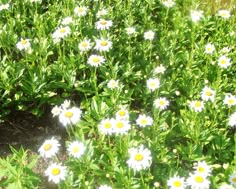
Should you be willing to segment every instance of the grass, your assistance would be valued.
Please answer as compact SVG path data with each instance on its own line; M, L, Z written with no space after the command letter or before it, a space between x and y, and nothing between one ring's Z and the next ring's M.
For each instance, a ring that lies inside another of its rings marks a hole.
M194 188L194 183L201 188L218 188L222 185L231 184L233 189L235 174L235 106L236 102L235 83L235 31L235 8L232 1L220 1L215 4L211 1L176 1L173 7L167 8L163 2L151 0L141 1L86 1L77 2L73 0L33 2L29 0L17 1L1 1L0 5L10 4L0 11L0 18L8 22L1 22L0 43L0 74L1 120L13 110L29 112L39 117L43 115L47 108L51 108L53 117L68 134L65 141L60 141L55 138L51 141L42 141L42 148L44 152L34 156L23 149L18 150L12 149L12 155L7 158L1 158L0 187L7 188L43 188L44 181L49 179L50 187L61 188L98 188L105 184L113 188L139 189L144 188L178 188L173 179L186 183L183 188ZM101 30L95 26L101 18L106 19L102 26L112 21L111 27ZM80 141L86 150L78 156L81 146L77 150L71 147L73 141ZM98 39L112 42L111 48L95 44ZM38 166L37 162L42 162L41 171L37 172L33 166ZM137 122L140 115L150 116L142 122ZM62 20L66 17L71 17L72 22L68 21L63 27ZM201 173L196 167L205 169L196 181L196 173ZM136 31L131 34L127 33L127 27L133 27ZM206 44L214 45L210 51L206 50ZM87 40L87 49L79 44ZM99 55L99 57L88 62L92 55ZM220 10L227 10L223 16L218 15ZM155 35L144 38L148 31ZM85 9L75 12L77 5ZM27 158L32 158L34 163L29 165ZM209 86L208 93L202 90ZM159 80L150 84L151 79ZM98 14L103 9L107 10L100 13L100 19ZM105 51L97 50L106 47ZM191 16L193 9L197 11ZM231 13L227 19L227 11ZM113 84L109 83L113 79Z

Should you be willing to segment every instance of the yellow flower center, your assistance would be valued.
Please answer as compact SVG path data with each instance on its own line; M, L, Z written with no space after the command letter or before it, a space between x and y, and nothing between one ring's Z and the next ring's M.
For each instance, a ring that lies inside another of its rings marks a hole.
M112 124L108 122L104 124L104 126L106 129L110 129L112 126Z
M234 177L233 179L232 177L232 182L235 183L236 183L236 177Z
M27 40L21 40L21 44L24 45L26 45L27 44Z
M72 151L74 153L78 153L80 151L79 146L78 148L77 146L73 148Z
M159 103L160 106L164 106L165 105L165 101L164 100L160 100Z
M65 33L66 31L66 29L65 28L61 28L60 31L61 33Z
M173 186L176 187L181 187L182 186L182 182L178 180L177 180L173 182Z
M126 114L126 112L121 110L120 112L119 110L119 115L121 116L125 116Z
M116 127L120 129L124 127L124 123L122 122L118 122L116 125Z
M152 87L156 87L156 82L155 84L154 82L149 85Z
M143 155L139 153L137 153L134 158L135 158L136 161L142 161L143 159Z
M208 96L212 96L213 95L211 91L206 91L206 95Z
M52 145L48 143L44 145L43 148L45 151L49 151L52 147Z
M108 44L108 42L106 41L101 41L101 46L107 46Z
M84 12L84 8L80 7L80 9L79 7L77 11L79 12L77 13L83 13Z
M82 42L81 45L83 47L87 47L88 46L87 42Z
M200 173L204 173L205 172L205 168L203 167L199 167L198 170Z
M53 176L54 175L55 176L60 174L60 169L56 167L57 168L53 168L51 172Z
M226 64L226 60L224 58L222 61L221 59L221 64Z
M97 57L94 57L93 60L94 63L99 63L100 61L101 60Z
M197 108L201 107L201 103L202 102L198 101L196 102L195 103L195 107Z
M145 119L143 119L140 121L142 125L146 125L147 124L147 120Z
M204 178L200 176L196 176L195 179L196 182L198 183L202 183L204 180Z
M232 103L233 105L235 101L232 99L228 99L228 104L232 105Z
M73 116L73 112L68 111L66 112L65 112L64 116L67 118L72 118Z
M100 23L102 25L106 25L107 23L107 21L103 20L101 20Z

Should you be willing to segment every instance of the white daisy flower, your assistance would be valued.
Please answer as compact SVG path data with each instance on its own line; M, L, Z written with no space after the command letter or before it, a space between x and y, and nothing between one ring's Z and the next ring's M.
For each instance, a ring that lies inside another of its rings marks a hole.
M65 37L66 37L71 34L71 30L69 26L64 26L66 27L60 27L54 31L53 35L52 33L52 38L55 40L59 40L64 38Z
M64 25L68 25L72 23L73 23L73 18L71 17L66 17L62 19L61 24Z
M99 10L96 14L96 17L99 18L108 14L108 13L107 9L103 9Z
M71 105L71 101L69 100L65 100L61 105L63 109L66 109L70 107Z
M107 185L101 185L101 187L100 185L98 189L111 189L113 188Z
M191 188L198 189L209 189L210 185L210 181L204 176L202 174L196 173L194 174L190 174L189 178L187 179L187 183Z
M211 167L207 165L205 161L200 162L200 160L193 168L195 169L195 173L202 174L200 175L206 176L210 176L211 172Z
M201 97L203 101L208 101L209 100L213 102L215 98L216 92L212 89L206 86L202 89L201 93Z
M41 0L30 0L31 3L41 3L43 1Z
M228 105L229 107L234 106L236 105L236 97L235 96L231 94L227 94L224 99L224 104Z
M234 186L227 184L222 184L219 189L235 189Z
M121 109L117 111L115 115L116 117L116 119L124 120L128 120L129 118L129 114L128 110L124 109L126 108L121 108Z
M54 106L52 110L51 111L52 115L53 113L53 117L58 116L62 111L62 109L58 106Z
M155 33L153 31L149 30L150 31L144 32L144 39L147 40L153 40L155 36Z
M219 10L218 13L219 16L225 19L229 19L231 16L230 11L226 10Z
M48 176L48 180L49 182L51 181L55 183L56 184L58 184L60 181L65 180L66 174L66 167L59 164L53 163L55 164L50 165L45 172L45 175Z
M169 101L164 97L160 97L162 98L158 98L154 100L154 107L158 109L162 110L166 109L169 105Z
M113 132L115 121L114 119L103 119L98 126L99 131L103 134L106 135L111 135Z
M129 35L134 35L136 33L136 29L133 27L129 27L125 28L126 33Z
M221 53L222 53L226 54L230 52L231 49L229 47L225 47L221 49Z
M95 25L96 29L101 30L105 30L110 28L113 24L111 20L100 19L100 20L95 23Z
M162 2L165 7L170 8L174 6L175 5L175 1L171 0L166 0Z
M229 175L229 182L234 186L236 186L236 173L231 173L233 174Z
M204 108L204 102L199 100L194 100L190 102L190 108L196 112L201 112Z
M151 153L149 149L143 147L145 146L142 145L137 148L130 148L128 152L129 152L129 158L127 162L128 166L136 171L140 171L140 170L149 168L151 164L152 160Z
M209 43L205 45L205 53L208 54L212 54L215 50L215 46L212 44Z
M131 126L129 122L130 121L117 119L114 121L114 125L113 129L114 128L113 132L118 135L121 134L121 135L126 134L127 134L130 129L131 129Z
M112 79L108 81L110 82L107 83L107 87L110 89L114 89L119 87L119 81L117 80Z
M60 145L58 141L59 140L54 139L54 137L50 138L52 139L46 140L45 141L41 146L38 151L42 157L47 158L51 158L51 157L56 155L56 154L59 150Z
M88 11L87 7L83 6L78 6L74 8L74 13L79 17L81 17L86 16L86 15Z
M185 189L186 187L186 183L184 178L183 177L175 176L173 177L171 177L167 182L168 187L169 185L169 189Z
M143 114L141 114L141 116L140 114L136 120L136 124L141 127L151 126L153 123L153 119L149 116L147 116Z
M234 112L234 113L230 115L228 124L232 127L236 127L236 112Z
M86 51L90 50L92 47L92 45L89 39L84 39L84 40L80 42L78 46L79 50L83 52Z
M10 6L7 2L6 4L0 4L0 11L4 10L8 10Z
M86 149L86 147L83 143L76 141L74 141L70 143L67 148L68 153L72 156L76 158L80 158L84 153Z
M105 58L103 56L97 55L91 55L88 59L88 64L92 66L97 67L101 65L105 62Z
M112 47L112 42L108 40L101 38L103 39L96 39L95 42L96 43L94 48L99 51L101 52L104 51L109 51Z
M160 74L158 73L163 74L164 74L166 70L166 68L161 64L162 65L158 66L154 69L154 73L156 74Z
M147 80L147 87L150 91L154 91L160 87L160 80L156 78L151 78Z
M231 65L230 58L226 57L228 56L222 55L218 60L218 65L222 68L226 68L230 66Z
M79 108L74 107L69 109L64 109L59 116L59 120L62 124L63 126L76 125L80 120L82 112Z
M201 10L191 10L190 14L191 16L192 21L194 22L198 22L203 16L203 11Z
M25 39L21 38L21 39L16 45L16 47L20 50L27 50L31 48L30 40L29 39Z

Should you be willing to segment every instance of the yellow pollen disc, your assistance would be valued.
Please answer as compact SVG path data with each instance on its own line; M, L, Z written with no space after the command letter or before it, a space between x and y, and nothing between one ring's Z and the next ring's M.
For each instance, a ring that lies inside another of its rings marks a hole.
M150 83L151 87L155 87L156 85L156 83L151 83L151 85Z
M122 122L118 122L116 125L116 127L120 129L124 127L124 123Z
M208 96L212 96L212 92L210 91L206 91L206 95Z
M64 116L68 118L69 118L73 117L73 113L69 111L68 111L64 113Z
M94 63L99 63L100 61L101 60L97 57L94 57L93 60Z
M236 183L236 177L234 177L233 179L232 177L232 182L235 183Z
M200 173L204 173L205 172L205 168L203 167L199 167L198 170Z
M121 116L125 116L126 114L126 112L124 111L119 111L119 115Z
M148 120L145 119L141 120L141 124L144 125L148 124L147 123L147 121Z
M182 182L177 180L178 181L174 181L173 184L174 187L181 187L182 186Z
M107 23L107 21L103 20L101 21L100 22L101 25L106 25Z
M84 8L78 8L78 12L81 13L83 13L84 12Z
M83 47L87 47L88 46L87 42L82 42L81 45Z
M198 107L196 108L201 107L201 103L202 102L198 101L196 102L195 103L195 107Z
M60 31L61 33L65 33L66 31L66 29L65 28L61 28Z
M165 105L165 101L161 100L159 102L160 107L161 106Z
M27 44L27 40L21 40L21 44L24 45L26 45Z
M43 148L45 151L49 151L52 147L52 145L48 143L49 144L45 144L43 147Z
M196 182L198 183L202 183L204 180L204 178L200 176L196 176L195 179Z
M134 158L135 158L136 161L142 161L143 159L143 155L139 153L137 153Z
M54 175L55 176L60 174L60 169L58 168L53 168L51 172L53 176Z
M226 60L221 60L221 64L226 64Z
M73 153L77 153L81 150L77 147L74 147L72 150Z
M111 123L105 123L104 126L106 129L110 129L112 127Z
M228 104L234 104L234 100L233 99L229 99L228 102Z
M108 42L106 41L102 41L101 44L101 46L107 46L108 44Z

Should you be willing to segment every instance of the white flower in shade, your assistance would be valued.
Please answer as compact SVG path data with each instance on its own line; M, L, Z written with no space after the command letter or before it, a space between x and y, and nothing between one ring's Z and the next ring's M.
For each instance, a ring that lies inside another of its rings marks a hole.
M60 181L65 180L66 174L66 167L59 164L53 163L55 164L50 165L47 169L46 168L45 175L48 176L48 180L49 182L51 181L55 183L56 184L58 184Z
M152 159L150 150L146 148L142 145L136 148L131 148L128 150L129 154L129 158L127 162L128 166L132 169L137 170L135 171L140 171L140 170L149 168L152 162Z
M229 123L228 123L231 127L235 127L236 125L236 112L234 112L234 113L230 115L229 119Z
M208 54L212 54L215 50L215 46L212 44L208 43L207 45L206 43L205 49L205 53Z
M119 135L120 134L127 134L130 129L131 129L131 126L129 122L130 121L117 119L114 121L114 128L113 126L114 130L113 131L114 133Z
M84 40L80 42L78 46L79 50L83 52L86 51L90 50L92 47L92 45L89 39L84 39Z
M62 111L62 109L60 107L56 106L55 105L51 111L52 115L53 113L53 117L58 116Z
M169 105L169 101L164 97L160 97L162 98L158 98L154 100L154 107L158 109L162 110L166 109Z
M66 109L70 107L71 105L71 101L69 100L65 100L61 105L63 109Z
M56 154L59 150L60 145L58 141L59 140L54 139L54 137L50 138L52 139L46 140L45 141L41 146L38 151L42 157L47 158L51 158L51 157L56 155Z
M226 57L228 56L222 55L218 60L218 65L222 68L226 68L230 66L231 65L230 58Z
M121 109L117 111L115 115L116 117L116 119L124 120L128 120L129 118L129 113L125 108L121 108Z
M21 39L16 45L19 50L27 50L31 48L30 40L29 39L25 39L21 38Z
M231 49L229 47L225 47L221 49L221 53L222 53L226 54L230 52Z
M186 183L184 178L183 177L175 176L173 177L171 177L167 182L168 187L169 185L169 189L185 189L186 187Z
M109 51L112 47L112 42L108 40L104 39L96 39L95 42L96 43L94 48L97 50L101 52L102 51Z
M190 14L191 16L192 21L194 22L198 22L203 16L203 11L201 10L191 10Z
M141 114L141 116L140 114L136 120L136 124L141 127L151 126L153 123L153 119L149 116L147 116L143 114Z
M201 112L204 108L204 102L199 100L194 100L190 102L190 108L196 112Z
M66 126L71 125L76 125L80 120L82 112L79 108L73 107L69 109L64 109L59 116L59 120L62 124L62 125L66 127Z
M101 185L101 187L100 185L98 189L111 189L113 188L107 185Z
M71 34L71 30L69 26L64 26L66 27L60 27L54 31L53 35L52 33L52 38L55 40L59 40L64 38L65 37L66 37Z
M167 70L166 69L162 64L159 66L158 66L154 69L154 73L157 74L161 73L159 74L165 74L163 73Z
M71 17L66 17L62 19L61 24L64 25L68 25L72 23L73 22L73 18Z
M134 35L136 33L136 29L133 27L129 27L125 28L126 33L129 35Z
M174 6L175 5L175 1L171 0L166 0L162 2L165 7L170 8Z
M88 59L88 64L92 66L97 67L101 65L105 62L105 58L103 56L97 55L91 55Z
M108 13L107 9L103 9L99 10L96 14L96 17L99 18L108 14Z
M232 185L226 184L222 184L219 189L235 189Z
M79 17L81 17L86 16L86 15L88 11L87 7L83 6L78 6L74 8L74 13Z
M100 20L95 23L95 25L96 29L100 30L104 30L109 29L112 25L113 24L111 20L100 19Z
M149 40L153 40L155 36L155 33L153 31L149 30L150 31L144 32L144 39Z
M10 7L8 3L4 4L0 4L0 11L4 10L8 10L9 8Z
M208 101L209 100L213 102L215 98L216 92L212 89L206 86L202 89L201 93L201 97L203 101Z
M211 167L208 165L207 165L205 161L200 162L200 160L193 168L195 169L195 173L202 174L200 175L206 176L210 176L211 172Z
M225 19L226 19L230 18L231 14L230 15L230 11L226 10L219 10L218 13L219 16Z
M70 143L67 148L68 153L72 156L76 158L80 158L84 153L86 149L86 147L83 143L76 141L74 141Z
M154 91L160 87L160 83L159 79L155 78L151 78L147 80L147 87L150 91Z
M114 119L103 119L98 126L99 131L103 134L106 135L111 135L113 132L115 121Z
M232 185L236 186L236 173L231 173L233 174L229 175L229 181Z
M235 96L231 94L227 94L224 99L224 104L228 105L229 107L234 106L236 105L236 97Z
M210 185L210 181L206 178L208 177L206 177L201 174L197 173L193 174L190 174L189 178L187 179L187 183L191 188L196 189L209 189Z
M112 79L108 81L110 82L107 83L107 87L110 89L114 89L119 87L119 81L117 80Z

